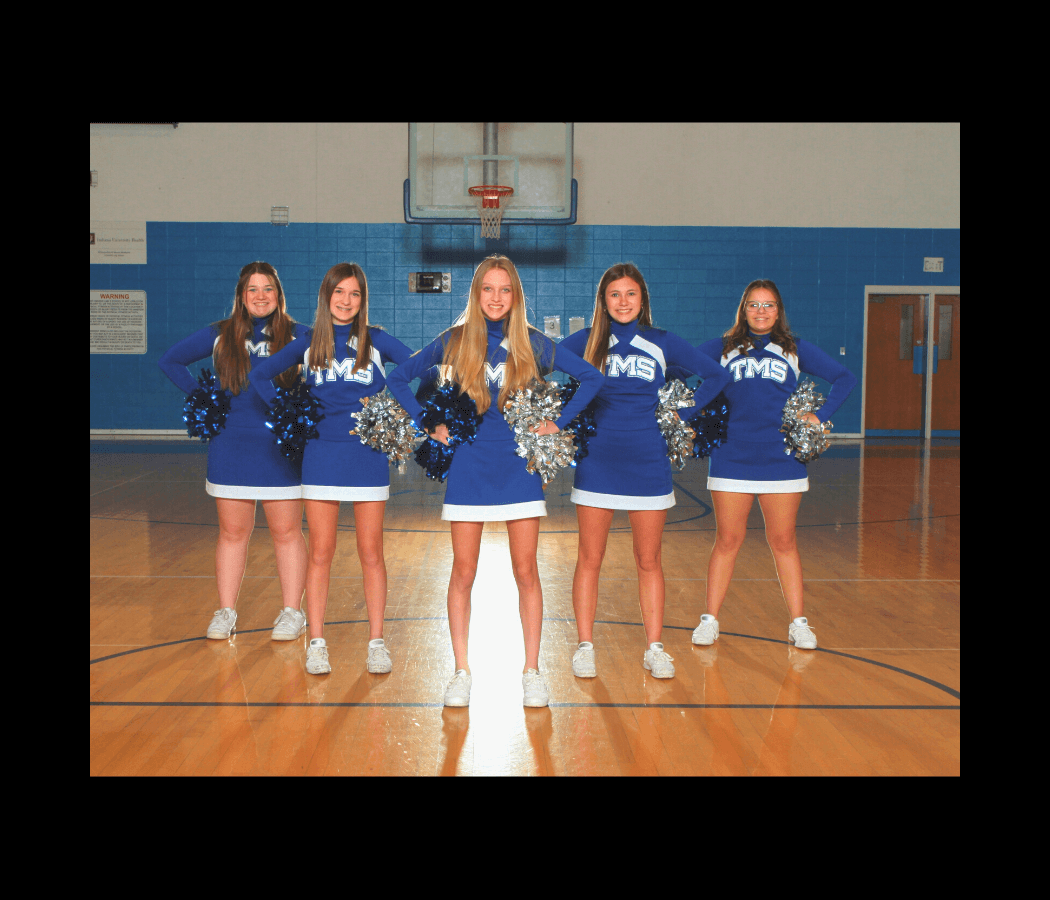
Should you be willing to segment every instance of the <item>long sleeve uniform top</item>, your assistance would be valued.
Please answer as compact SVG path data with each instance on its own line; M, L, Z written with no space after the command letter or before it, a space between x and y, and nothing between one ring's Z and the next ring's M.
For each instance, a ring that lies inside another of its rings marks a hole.
M205 359L211 359L219 334L217 323L201 329L169 348L158 361L158 366L176 386L187 395L200 387L196 377L189 370L188 366ZM230 409L225 425L226 429L252 429L265 426L267 405L257 393L245 384L240 393L232 397ZM245 341L253 370L270 356L270 340L269 325L272 315L264 318L253 318L253 330L251 338ZM299 345L296 349L301 352L308 332L307 327L297 323L294 327L294 338L284 349ZM295 360L274 374L294 365Z
M728 385L731 377L728 371L679 336L658 328L639 329L637 319L624 325L612 319L610 323L610 344L606 359L605 382L594 404L596 427L600 430L604 427L620 430L641 430L656 426L655 412L659 402L658 392L667 382L667 369L673 366L684 368L700 376L704 381L694 392L694 404L702 408ZM590 334L589 328L577 332L563 341L560 347L582 357ZM687 410L681 412L684 419Z
M530 339L541 370L557 369L577 379L581 386L555 423L559 429L564 428L590 401L601 389L604 379L598 371L571 352L566 352L564 346L556 347L550 339L534 329L530 329ZM502 321L488 321L487 326L488 337L487 350L486 378L491 394L491 403L478 430L477 440L497 440L505 437L512 438L513 433L498 407L497 400L503 383L507 353ZM434 341L391 373L388 382L391 391L415 422L419 425L422 408L409 387L412 381L423 376L434 366L441 364L444 350L444 341L440 337Z
M349 339L354 324L334 326L334 356L326 370L317 371L310 368L310 333L304 340L288 344L281 351L254 367L248 378L267 406L276 399L276 391L270 380L292 365L301 364L304 379L321 406L324 417L317 425L319 439L333 441L360 441L359 437L349 433L358 425L352 414L363 410L361 399L381 392L386 385L385 363L401 364L411 356L412 351L398 340L377 327L370 326L371 362L356 372L352 371L357 358L357 338Z
M796 340L798 355L787 353L766 336L750 335L755 346L743 354L738 347L723 356L723 340L719 338L701 344L698 349L706 356L719 362L731 379L725 390L729 406L729 439L753 442L774 442L782 440L783 407L798 385L801 372L812 374L832 384L824 404L814 413L822 423L828 421L840 407L857 384L857 378L844 366L837 362L817 346L804 340Z

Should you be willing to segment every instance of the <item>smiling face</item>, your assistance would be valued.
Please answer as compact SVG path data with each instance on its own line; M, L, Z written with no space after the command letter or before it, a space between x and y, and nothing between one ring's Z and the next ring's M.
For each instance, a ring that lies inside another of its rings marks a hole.
M637 282L630 278L625 277L608 284L605 291L605 302L608 313L614 320L622 324L627 324L639 316L642 304L642 293L641 288Z
M347 325L353 321L361 308L362 298L362 293L357 277L351 276L340 281L334 289L330 301L330 312L336 325Z
M775 295L769 290L765 288L756 288L749 295L744 305L744 310L750 331L757 335L764 335L770 333L777 320L779 310Z
M276 287L268 276L258 273L252 275L244 290L244 303L250 315L256 318L263 318L269 315L278 307L278 293Z
M484 316L491 321L500 321L508 315L513 306L513 295L512 282L509 273L499 268L491 268L482 278L479 295L479 305Z

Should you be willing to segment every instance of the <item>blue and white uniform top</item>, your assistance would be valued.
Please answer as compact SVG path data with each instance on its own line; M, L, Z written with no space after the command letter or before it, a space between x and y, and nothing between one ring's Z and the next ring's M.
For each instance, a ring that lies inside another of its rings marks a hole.
M504 337L502 320L487 323L487 343L486 382L490 390L491 402L483 417L473 444L462 444L456 448L449 472L442 519L454 521L503 521L547 515L540 475L527 473L525 460L516 455L517 446L511 429L498 406L497 399L504 382L508 343ZM580 380L580 387L555 424L563 429L601 389L603 378L600 373L577 356L559 347L539 331L529 328L530 339L541 375L556 369ZM432 367L442 363L445 342L441 336L389 374L389 389L418 425L423 409L410 388L411 381L425 376Z
M349 433L359 424L352 414L363 410L362 398L380 393L386 386L385 363L400 365L413 353L408 347L378 327L370 326L371 360L357 371L353 371L357 358L357 337L350 338L354 324L333 326L333 356L327 368L319 371L310 368L310 335L302 343L290 344L251 371L249 379L266 404L272 404L277 395L270 379L294 364L302 364L302 378L309 384L312 396L319 402L324 416L317 424L318 438L308 442L303 456L302 495L304 499L341 500L386 500L389 495L389 465L385 455L362 443L358 435Z
M266 426L267 404L246 384L231 400L229 413L221 433L209 441L206 490L212 496L235 499L294 499L300 496L300 476L298 467L282 456L273 441L272 433ZM188 395L200 386L188 367L203 360L210 360L207 366L215 373L217 368L212 357L219 338L218 322L203 328L174 345L161 356L158 365L174 384ZM252 370L270 356L271 316L254 318L252 336L245 341ZM291 345L301 344L309 331L305 326L295 323Z
M666 509L675 505L670 461L655 416L659 401L658 392L667 383L667 369L677 366L695 373L704 379L693 395L698 405L706 405L729 383L729 373L682 338L659 328L640 329L637 320L624 324L611 319L604 385L593 404L596 430L588 445L588 453L577 465L571 500L578 504L608 509ZM583 355L592 329L585 329L572 335L561 343L561 350Z
M814 413L821 422L829 421L857 384L856 377L817 346L805 340L796 339L797 353L789 353L765 336L752 335L753 347L744 352L738 347L723 355L723 340L719 338L703 343L698 349L709 358L717 360L732 378L725 391L729 407L728 436L724 444L712 452L708 483L709 490L748 493L789 493L809 490L806 466L785 452L784 434L779 430L783 422L783 407L798 385L803 372L812 374L832 384L823 406Z

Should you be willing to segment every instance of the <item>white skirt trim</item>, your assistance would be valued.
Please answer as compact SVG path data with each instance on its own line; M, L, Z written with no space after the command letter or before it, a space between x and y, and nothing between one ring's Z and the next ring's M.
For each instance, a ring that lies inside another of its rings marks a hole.
M545 501L541 500L513 504L484 506L443 504L441 520L450 521L467 521L482 522L505 521L527 518L547 516Z
M666 495L650 496L638 496L598 493L581 490L574 487L571 493L570 500L574 503L603 509L624 510L659 510L671 508L676 504L675 496L673 491Z
M707 490L753 494L792 493L804 492L809 490L808 475L806 478L794 480L774 481L750 481L713 477L709 477L707 481Z
M296 485L281 487L275 487L214 484L206 480L206 491L209 495L220 498L233 499L270 500L300 499L302 495L302 489L300 485Z
M310 485L302 484L302 499L345 501L384 501L389 499L389 486L353 487L343 486Z

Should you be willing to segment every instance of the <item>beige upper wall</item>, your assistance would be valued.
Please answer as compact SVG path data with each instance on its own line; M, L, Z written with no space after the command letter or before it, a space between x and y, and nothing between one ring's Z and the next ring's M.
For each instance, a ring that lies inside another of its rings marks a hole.
M578 224L960 228L960 124L626 124L576 123L574 174L579 183ZM408 164L408 123L332 124L180 123L176 130L168 126L90 126L90 166L99 173L99 187L91 189L90 218L105 221L269 221L271 205L289 205L291 222L403 223L402 191Z

